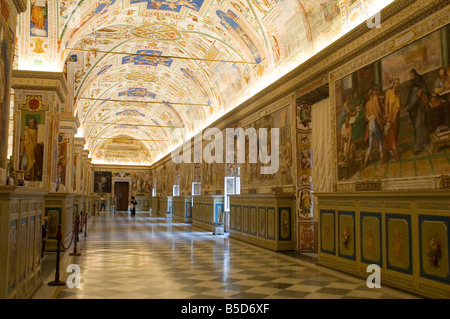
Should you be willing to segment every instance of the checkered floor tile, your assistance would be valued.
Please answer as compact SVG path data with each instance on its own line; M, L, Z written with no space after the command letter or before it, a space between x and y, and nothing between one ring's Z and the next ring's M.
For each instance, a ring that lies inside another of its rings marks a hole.
M187 224L152 216L147 212L139 212L134 216L121 212L111 213L107 212L91 218L88 230L88 237L81 239L80 248L81 256L76 257L75 262L81 268L81 288L62 287L58 295L60 299L236 299L344 299L353 298L389 299L418 298L412 295L386 287L378 289L369 289L364 280L352 277L305 261L241 242L224 235L215 235Z

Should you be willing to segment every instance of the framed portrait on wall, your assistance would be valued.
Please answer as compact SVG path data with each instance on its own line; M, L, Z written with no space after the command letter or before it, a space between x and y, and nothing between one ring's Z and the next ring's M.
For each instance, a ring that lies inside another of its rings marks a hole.
M112 172L108 172L96 171L94 173L94 192L97 193L111 193Z

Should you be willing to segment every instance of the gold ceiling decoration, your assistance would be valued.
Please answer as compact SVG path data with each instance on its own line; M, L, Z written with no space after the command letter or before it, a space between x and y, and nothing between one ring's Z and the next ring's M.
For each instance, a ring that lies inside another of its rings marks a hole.
M181 105L202 106L210 106L209 104L189 103L172 102L164 101L144 101L134 100L114 99L107 99L95 98L79 97L78 99L88 100L97 101L118 102L136 103L157 104L162 104Z
M234 60L212 59L206 59L190 57L186 57L166 55L158 55L143 53L118 52L114 51L110 51L94 49L67 48L66 50L72 51L89 52L122 55L143 56L157 59L160 61L165 60L169 61L170 59L191 60L198 61L215 62L239 64L260 64L256 62L238 61Z
M120 138L121 140L134 141L139 141L156 142L169 142L169 140L155 139L148 139L130 138ZM96 138L96 140L116 140L119 138L115 137L110 137L112 138Z
M137 124L130 123L119 123L121 122L113 123L109 122L91 121L87 121L86 124L108 125L128 126L145 127L150 127L169 128L184 128L183 126L165 125L143 124L135 123Z
M158 77L148 73L140 72L133 72L135 73L130 73L125 75L124 78L128 80L137 81L151 82L155 82L159 81L159 78Z
M175 41L181 39L181 33L177 30L171 26L166 24L151 24L138 27L131 30L131 34L136 37L141 38L152 40L163 41Z

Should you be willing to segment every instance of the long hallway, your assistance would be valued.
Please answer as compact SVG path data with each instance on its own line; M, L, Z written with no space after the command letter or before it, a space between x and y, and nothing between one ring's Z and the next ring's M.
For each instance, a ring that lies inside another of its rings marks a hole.
M270 251L229 238L225 235L215 235L187 224L152 216L147 212L138 212L134 218L125 212L112 213L104 212L90 218L87 238L80 237L81 256L76 257L74 261L80 268L81 288L70 288L63 286L56 295L59 299L258 299L351 299L356 298L391 299L416 298L418 297L383 286L379 289L368 289L365 280L346 275L285 254Z

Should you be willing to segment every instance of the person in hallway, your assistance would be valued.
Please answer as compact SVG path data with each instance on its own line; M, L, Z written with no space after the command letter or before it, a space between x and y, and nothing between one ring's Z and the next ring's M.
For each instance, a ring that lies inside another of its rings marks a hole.
M116 204L116 197L113 195L111 199L111 203L112 207L110 208L113 208L113 212L115 212Z
M131 197L130 206L131 216L134 216L136 212L136 209L137 201L136 201L134 196Z
M100 211L104 210L105 212L106 208L105 203L105 199L102 195L101 200L101 202Z
M44 255L45 247L46 242L48 238L47 223L47 217L44 217L42 225L42 244L41 255L41 259Z
M416 70L412 69L410 72L411 85L409 93L409 98L405 108L409 113L414 132L415 141L414 154L419 154L427 145L429 141L428 134L426 126L427 120L428 89L422 76L418 74Z

